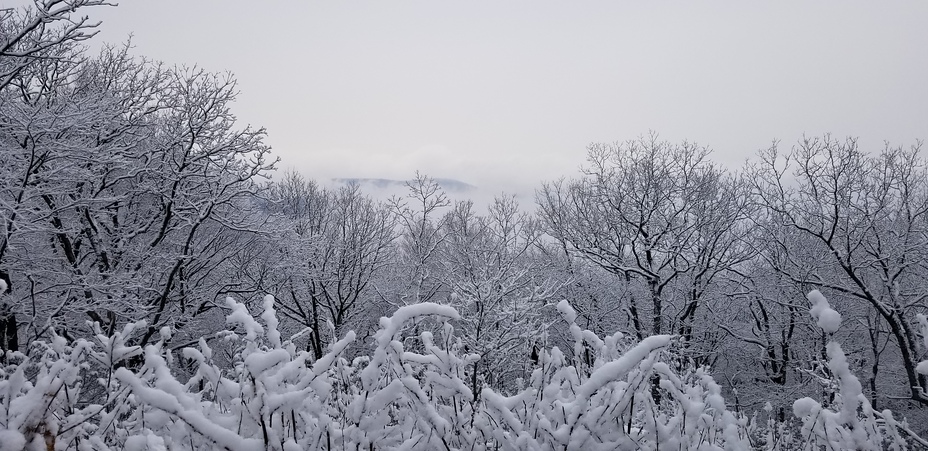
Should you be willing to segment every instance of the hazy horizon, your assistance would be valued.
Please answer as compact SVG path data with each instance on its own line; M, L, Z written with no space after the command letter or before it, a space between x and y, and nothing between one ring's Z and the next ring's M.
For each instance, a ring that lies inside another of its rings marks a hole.
M231 71L238 77L241 94L233 108L242 123L268 127L268 141L283 164L313 178L411 178L417 170L434 177L454 178L493 192L507 191L527 195L542 181L573 175L584 160L587 143L633 139L654 130L668 141L691 140L714 150L714 160L735 167L777 138L787 147L804 135L859 136L862 148L878 151L884 140L905 147L928 135L928 57L927 3L908 2L889 5L863 2L693 3L527 2L447 4L421 1L342 3L226 2L222 4L172 1L136 2L88 10L92 19L104 21L91 46L125 41L131 32L135 54L174 65L195 65L211 71Z

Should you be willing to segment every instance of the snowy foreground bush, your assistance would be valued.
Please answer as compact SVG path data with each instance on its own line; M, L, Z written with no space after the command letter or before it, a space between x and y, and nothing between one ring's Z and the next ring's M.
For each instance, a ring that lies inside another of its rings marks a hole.
M164 346L171 332L163 329L160 342L142 349L126 344L147 325L134 323L109 337L98 330L94 339L69 342L59 336L37 345L43 350L34 356L10 355L14 363L0 370L0 449L156 450L160 449L295 450L335 449L456 450L534 450L697 449L702 450L905 449L927 445L888 411L873 412L838 343L828 343L827 352L836 396L826 404L806 397L793 403L794 418L778 424L767 409L767 418L746 418L727 410L719 387L705 369L688 370L673 353L674 338L654 335L627 347L621 334L602 338L577 326L573 309L563 300L558 306L575 342L571 355L593 355L573 362L558 347L541 352L534 372L521 390L509 397L484 388L476 397L464 381L466 369L476 356L463 355L449 322L459 316L451 307L428 303L402 307L389 318L382 318L372 355L349 362L342 356L355 338L353 331L331 346L324 358L314 360L280 335L272 298L267 296L259 323L243 305L227 298L229 330L219 337L235 349L232 370L221 369L205 339L182 353L187 362L193 362L191 376L179 380L178 364ZM840 316L817 291L809 294L814 318L827 334L840 327ZM411 338L412 325L429 330ZM918 368L928 374L928 362ZM927 334L928 322L919 318Z

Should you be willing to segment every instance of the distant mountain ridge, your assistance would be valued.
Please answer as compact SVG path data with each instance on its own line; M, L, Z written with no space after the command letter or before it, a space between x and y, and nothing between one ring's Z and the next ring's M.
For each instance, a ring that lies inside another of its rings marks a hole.
M331 178L332 182L336 184L345 184L356 183L363 186L368 186L379 189L399 188L404 187L407 181L401 180L378 178ZM443 178L433 178L445 191L460 193L469 192L477 189L476 186L455 179Z

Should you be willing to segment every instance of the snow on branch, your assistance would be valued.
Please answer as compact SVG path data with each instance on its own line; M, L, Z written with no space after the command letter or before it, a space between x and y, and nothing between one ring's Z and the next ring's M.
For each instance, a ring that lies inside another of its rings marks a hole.
M828 367L840 391L828 404L804 397L792 404L796 420L759 422L728 410L720 388L706 368L687 367L674 353L674 336L656 335L627 346L619 334L603 338L578 326L573 308L565 300L557 305L583 358L570 359L556 347L541 350L526 386L506 395L485 386L477 397L464 381L467 366L478 357L466 354L452 327L459 314L451 307L430 302L406 306L380 321L372 354L347 361L345 352L355 339L354 331L331 345L319 360L280 335L273 297L263 298L263 311L256 319L243 304L227 298L227 324L243 333L221 333L234 352L230 363L218 363L205 337L194 347L180 351L194 370L181 373L166 343L171 331L162 331L161 340L142 349L128 344L146 325L133 323L109 336L98 332L92 341L79 339L70 344L56 336L50 343L37 343L45 352L33 358L20 354L0 370L0 449L186 449L267 450L328 449L478 450L615 449L907 449L910 443L924 443L889 411L873 411L838 342L827 344ZM818 291L809 294L814 316L825 331L834 335L841 319Z

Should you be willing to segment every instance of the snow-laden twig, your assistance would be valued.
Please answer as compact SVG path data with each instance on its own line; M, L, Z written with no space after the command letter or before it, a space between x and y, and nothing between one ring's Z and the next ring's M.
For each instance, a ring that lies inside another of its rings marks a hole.
M517 390L503 394L485 386L477 397L464 380L468 365L479 357L464 353L453 327L457 312L449 306L425 303L403 307L379 323L373 353L348 362L343 356L355 339L353 331L331 345L319 360L280 336L273 297L264 297L263 311L256 319L243 304L227 298L227 323L241 334L221 333L234 351L231 364L219 364L205 338L181 352L194 368L182 384L166 343L171 331L163 330L159 341L141 349L126 344L145 324L132 324L108 336L98 332L92 341L78 340L71 344L53 335L52 342L35 344L45 352L29 358L20 355L0 371L0 450L45 447L88 449L208 449L289 451L298 449L467 450L642 449L742 450L829 449L906 449L911 444L926 444L889 411L873 411L838 342L827 344L828 367L839 393L829 406L807 397L792 404L798 427L774 419L770 407L766 423L731 412L708 369L683 366L674 355L675 337L660 334L630 344L619 334L603 338L577 326L574 309L565 301L557 305L574 341L572 359L556 348L541 349L529 380ZM839 316L819 293L809 297L821 323L834 334L840 326ZM91 391L84 381L95 383L103 390Z

